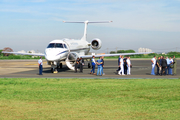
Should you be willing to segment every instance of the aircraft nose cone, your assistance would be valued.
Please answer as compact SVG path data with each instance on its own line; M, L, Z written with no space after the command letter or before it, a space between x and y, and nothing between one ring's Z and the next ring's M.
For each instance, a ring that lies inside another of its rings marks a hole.
M52 61L56 59L56 54L57 56L58 52L57 50L46 50L45 52L45 56L47 60Z
M47 49L45 52L45 56L48 61L52 61L61 60L59 59L64 58L64 53L65 53L67 52L63 49Z

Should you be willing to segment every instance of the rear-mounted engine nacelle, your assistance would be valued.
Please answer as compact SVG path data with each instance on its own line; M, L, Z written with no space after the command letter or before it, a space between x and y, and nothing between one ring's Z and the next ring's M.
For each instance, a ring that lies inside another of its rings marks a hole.
M91 41L91 45L92 49L97 50L99 50L101 47L101 40L97 38L96 38Z

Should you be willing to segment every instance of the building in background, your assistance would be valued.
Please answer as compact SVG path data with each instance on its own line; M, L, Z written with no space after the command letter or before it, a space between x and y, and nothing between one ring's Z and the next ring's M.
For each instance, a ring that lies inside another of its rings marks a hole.
M27 51L27 53L37 53L33 50L29 50L31 51Z
M17 52L19 53L26 53L26 51L22 50L20 51Z
M148 48L139 48L138 51L139 53L146 52L152 52L152 50Z

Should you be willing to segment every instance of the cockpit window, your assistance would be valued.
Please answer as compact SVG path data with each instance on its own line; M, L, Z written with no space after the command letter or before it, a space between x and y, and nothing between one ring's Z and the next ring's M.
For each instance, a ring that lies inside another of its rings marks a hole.
M64 44L64 47L67 48L66 44Z
M50 43L47 48L64 48L62 43Z
M55 46L57 48L63 48L63 45L60 43L56 43Z
M54 48L55 44L56 43L50 43L47 48Z

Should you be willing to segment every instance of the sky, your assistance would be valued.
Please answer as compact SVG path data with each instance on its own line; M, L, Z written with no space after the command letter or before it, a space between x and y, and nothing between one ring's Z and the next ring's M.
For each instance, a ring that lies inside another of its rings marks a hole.
M49 42L55 39L71 38L72 39L79 39L83 36L84 30L84 24L64 23L61 21L83 21L87 20L92 21L102 21L107 20L113 21L112 23L88 24L87 37L88 42L91 42L93 38L98 38L102 41L102 45L101 49L97 51L91 50L91 52L102 53L107 53L111 51L132 49L138 52L138 48L147 48L152 49L153 52L163 52L176 51L180 52L180 0L0 0L0 49L7 47L11 48L15 51L26 50L24 51L34 50L37 52L44 52L44 50L47 46Z

